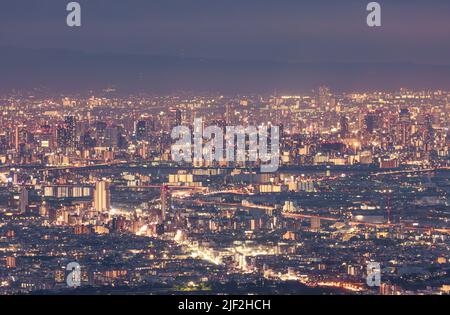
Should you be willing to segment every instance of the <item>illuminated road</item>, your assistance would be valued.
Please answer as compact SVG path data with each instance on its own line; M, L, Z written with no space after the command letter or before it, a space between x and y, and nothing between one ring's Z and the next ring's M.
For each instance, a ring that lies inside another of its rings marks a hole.
M282 215L284 217L294 219L309 219L316 218L325 221L332 221L337 222L335 221L340 221L339 219L330 217L326 217L317 215L310 215L293 213L283 212Z
M124 186L112 185L111 188L120 189L130 190L139 189L161 189L165 187L172 190L183 190L202 191L206 191L209 189L206 187L192 187L188 186L168 185L158 185L154 184L156 185L149 185L129 186Z
M241 195L252 195L252 194L241 190L235 189L231 189L233 190L227 190L215 191L204 194L208 196L223 194Z
M85 170L89 170L99 168L111 167L113 166L122 165L126 163L127 162L120 161L116 161L118 162L113 162L94 164L90 165L70 166L64 166L48 167L38 168L39 171L68 171Z
M361 225L369 227L380 228L393 228L398 227L406 230L417 231L426 231L431 232L435 231L436 232L450 234L450 229L444 229L429 227L416 227L406 226L402 224L375 223L362 222L356 221L346 221L350 225L355 226L359 226ZM319 216L311 215L306 215L302 214L282 212L283 217L294 219L306 219L317 218L321 220L337 222L338 221L345 221L345 220L335 218Z
M378 228L393 228L398 227L407 230L414 231L437 232L441 233L450 234L450 229L446 229L429 227L416 227L406 226L402 224L374 223L363 222L357 221L347 221L344 219L315 215L292 213L283 212L282 215L283 217L293 219L311 219L316 218L325 221L329 221L334 222L343 221L347 223L352 226L364 226ZM231 207L238 208L244 208L266 210L270 211L275 210L275 207L251 204L231 203L212 201L196 200L192 200L173 198L177 201L183 203L189 203L193 205L204 206L202 205L221 206Z
M419 173L426 173L428 172L450 170L450 167L439 167L435 168L422 169L408 170L390 171L374 173L373 172L372 176L394 175L408 174Z
M191 200L174 198L174 200L175 200L182 203L189 203L195 205L201 206L206 205L219 206L247 208L252 209L269 210L274 210L275 208L274 207L258 205L250 204L234 203L230 203L214 201L195 200Z
M161 184L157 185L145 185L133 186L115 185L111 185L111 189L135 190L142 189L142 190L149 189L161 189L165 187L172 190L181 190L202 191L206 191L209 189L206 187L191 187L187 186L169 185L165 185ZM46 184L41 186L45 188L47 187L56 188L62 187L67 188L95 188L95 185L91 184L52 184L50 185ZM40 185L27 184L26 187L31 187L40 186Z

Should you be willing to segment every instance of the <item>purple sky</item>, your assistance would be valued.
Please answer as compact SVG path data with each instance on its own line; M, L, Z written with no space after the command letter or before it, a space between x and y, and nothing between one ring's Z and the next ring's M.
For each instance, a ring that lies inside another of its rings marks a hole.
M82 7L82 28L69 28L66 24L66 6L70 0L0 0L0 89L44 87L69 91L115 86L130 90L149 91L170 91L179 90L249 92L254 91L271 92L275 90L290 92L303 91L324 84L338 90L383 89L396 89L400 87L449 89L450 85L450 0L380 0L382 8L382 27L370 29L366 23L368 0L113 0L79 0Z
M450 64L450 0L411 0L379 1L382 6L382 27L375 30L365 25L367 0L305 0L151 0L81 0L83 26L79 29L70 29L65 24L67 0L2 0L0 7L0 45L27 48L59 48L92 52L137 53L177 56L205 57L215 59L235 59L330 62L392 62L407 61L430 64Z

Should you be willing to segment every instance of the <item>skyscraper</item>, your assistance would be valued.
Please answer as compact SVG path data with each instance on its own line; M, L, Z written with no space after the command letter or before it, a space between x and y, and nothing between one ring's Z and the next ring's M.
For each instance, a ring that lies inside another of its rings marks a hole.
M0 154L4 154L8 149L8 134L6 133L1 133L0 136Z
M22 187L19 197L19 209L20 213L25 213L28 206L29 201L28 190L24 187Z
M65 119L65 125L67 141L67 145L68 149L72 150L75 149L76 139L76 130L75 125L76 121L74 116L66 116Z
M319 232L321 228L321 222L320 218L314 217L312 217L311 220L311 230Z
M322 87L319 87L317 95L317 103L320 109L323 110L328 111L331 104L332 96L332 95L329 88L325 86L320 86Z
M399 119L401 131L401 144L405 146L408 145L409 140L411 133L411 118L409 110L406 108L402 108L399 113Z
M161 189L161 197L160 195L161 203L161 221L164 222L166 218L167 211L170 209L171 199L170 191L169 187L165 186L164 185Z
M67 138L66 134L67 134L66 130L63 125L58 125L57 130L56 128L57 133L56 136L57 140L57 144L58 148L62 149L66 149L68 147Z
M28 133L26 127L21 125L16 127L15 138L15 147L17 152L19 151L20 147L20 145L29 143L28 142Z
M59 125L57 128L57 144L59 148L65 150L69 150L71 151L75 149L76 145L76 138L75 117L73 116L66 116L63 125Z
M97 212L102 212L111 210L110 209L110 193L109 182L103 180L96 183L96 185L94 195L94 207Z
M174 108L170 108L169 111L167 118L167 123L166 123L168 130L169 131L170 131L174 128L182 125L182 114L181 110Z
M107 123L106 123L102 121L97 121L95 124L95 133L96 145L101 146L105 146L106 132L107 127Z
M10 257L6 257L6 268L16 268L16 258L12 256L8 256Z
M377 115L374 113L370 113L365 116L366 131L369 133L373 133L378 126L377 125Z
M349 123L348 118L344 115L342 115L340 119L340 134L342 138L344 138L348 136L349 130Z
M144 140L147 138L148 134L147 121L143 120L142 120L135 122L135 132L134 130L137 139L140 140Z

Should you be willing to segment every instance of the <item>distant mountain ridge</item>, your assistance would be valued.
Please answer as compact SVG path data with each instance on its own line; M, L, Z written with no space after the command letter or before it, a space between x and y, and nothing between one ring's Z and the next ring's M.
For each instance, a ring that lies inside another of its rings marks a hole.
M114 85L125 91L171 92L179 90L207 92L242 93L255 92L295 92L306 91L323 84L327 85L336 90L344 90L348 91L385 89L392 90L404 87L422 89L448 89L450 85L450 65L424 65L409 63L302 63L254 60L218 60L169 56L137 55L109 53L87 53L75 51L50 49L38 50L7 47L0 47L0 91L16 88L44 87L60 91L73 91L102 88L109 85Z

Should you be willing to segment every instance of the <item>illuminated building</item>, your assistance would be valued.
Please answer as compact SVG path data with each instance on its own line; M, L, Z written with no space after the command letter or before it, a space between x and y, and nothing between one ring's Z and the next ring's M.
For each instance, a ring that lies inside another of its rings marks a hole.
M6 257L6 268L16 268L16 258L11 256L10 257Z
M143 120L142 120L135 122L135 128L134 132L137 139L140 140L144 140L147 138L148 134L148 125L147 121Z
M109 182L103 180L96 183L94 195L94 207L97 212L102 212L111 210L110 209L110 193Z
M28 206L29 200L29 195L28 190L24 187L23 187L20 192L19 199L19 209L20 213L25 213Z
M401 141L402 145L406 146L409 142L411 131L411 120L409 110L403 107L400 111L399 115L399 119L401 131Z
M169 126L170 130L174 128L174 127L181 126L182 124L182 115L181 110L175 108L171 108L169 112L170 112L169 119Z
M164 185L161 189L161 193L160 197L161 201L161 221L164 222L166 218L167 213L170 209L171 205L171 196L169 187L165 186Z
M311 220L311 230L316 231L320 231L321 227L321 222L320 218L314 217L312 217Z
M18 126L16 127L15 136L15 144L16 152L19 152L20 150L21 145L26 145L28 142L28 133L25 126Z
M348 118L346 116L342 115L340 119L340 132L341 138L345 138L347 137L349 133L349 129Z
M75 149L76 141L76 132L75 125L76 121L74 116L66 116L65 119L64 124L57 127L57 144L59 149L71 151Z
M378 126L377 125L378 116L374 113L370 113L365 116L366 131L369 133L373 133Z

